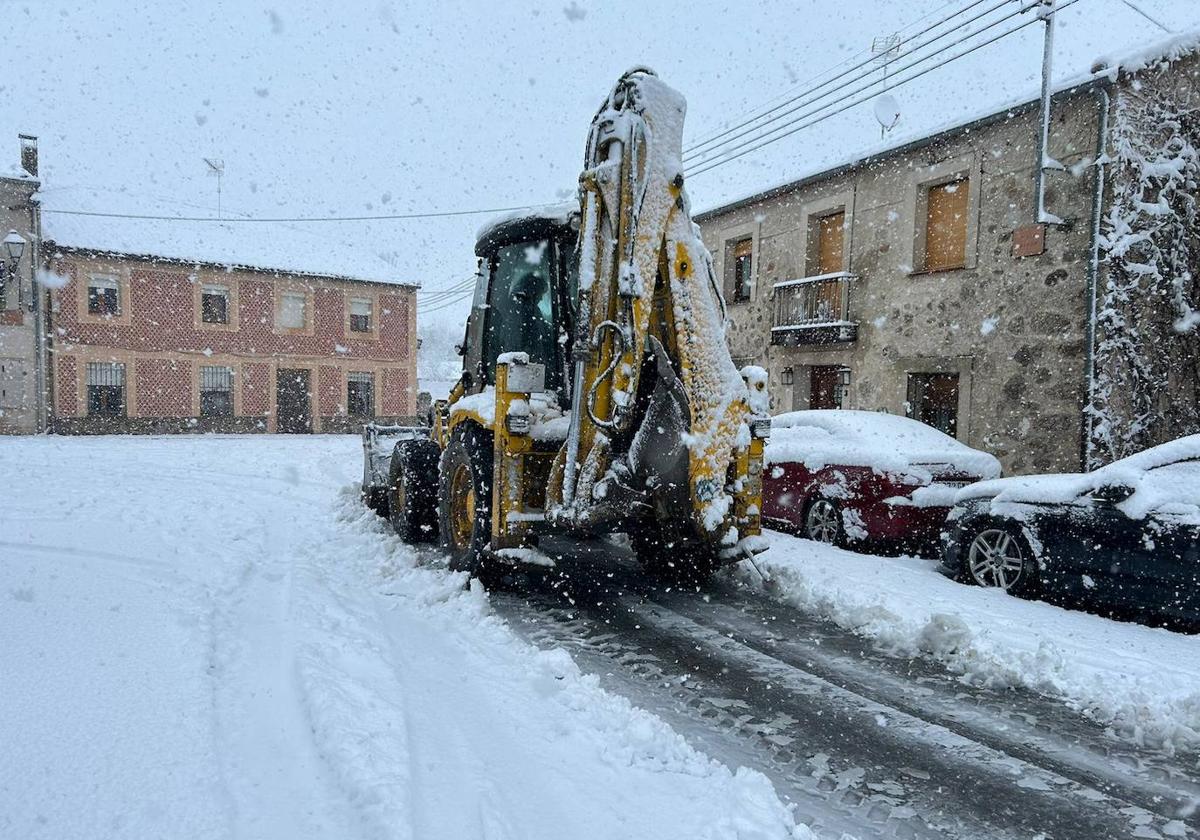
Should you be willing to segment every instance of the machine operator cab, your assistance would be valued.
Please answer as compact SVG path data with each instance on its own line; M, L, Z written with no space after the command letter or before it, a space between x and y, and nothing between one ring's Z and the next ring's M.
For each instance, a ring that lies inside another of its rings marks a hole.
M568 363L573 324L578 268L575 247L579 225L578 205L573 203L533 213L527 212L491 223L480 231L475 250L479 263L474 297L463 344L463 394L473 394L495 385L496 359L504 353L519 352L527 354L530 362L545 366L545 391L556 394L561 408L569 404Z

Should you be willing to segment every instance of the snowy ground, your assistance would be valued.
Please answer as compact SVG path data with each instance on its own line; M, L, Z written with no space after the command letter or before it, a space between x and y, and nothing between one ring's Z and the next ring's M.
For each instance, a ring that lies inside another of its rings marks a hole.
M775 597L810 614L826 617L900 656L923 656L936 660L975 684L1024 687L1058 699L1135 744L1168 751L1200 752L1200 637L1123 622L952 581L937 573L934 560L878 557L831 548L783 534L770 534L771 549L760 562L776 584L768 588ZM743 579L756 586L762 582L754 572L743 572Z
M557 554L557 568L531 570L523 587L484 595L440 568L436 551L412 552L356 503L359 443L352 437L13 438L0 443L0 768L0 837L497 838L641 837L807 837L806 822L823 837L898 838L1174 838L1200 835L1200 640L958 585L939 576L929 561L863 556L776 534L762 562L777 581L767 594L752 570L721 576L703 596L648 584L626 551L605 543Z
M763 775L728 769L693 750L663 722L602 689L561 651L540 651L513 636L479 591L464 591L461 577L425 566L358 505L351 486L359 470L360 445L355 437L13 438L0 443L0 745L0 836L28 838L176 837L331 838L803 837Z

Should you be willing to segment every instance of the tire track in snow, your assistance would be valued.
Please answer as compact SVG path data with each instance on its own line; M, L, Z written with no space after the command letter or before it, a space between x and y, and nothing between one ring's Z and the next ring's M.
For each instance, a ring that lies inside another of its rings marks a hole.
M534 641L545 646L562 645L632 693L635 702L654 708L718 756L722 750L710 742L740 739L742 756L751 745L752 764L772 776L781 791L800 804L801 815L817 826L869 836L986 836L1119 837L1186 836L1194 826L1174 818L1192 794L1187 768L1149 755L1145 766L1104 763L1108 755L1127 760L1129 751L1095 726L1037 698L1014 692L1019 704L1042 712L1040 721L1007 733L1003 708L990 713L976 703L994 703L997 695L960 685L931 668L905 678L874 661L866 643L832 627L804 636L820 624L788 608L722 585L713 589L711 607L691 593L672 593L650 587L628 568L572 566L570 557L559 563L562 578L529 576L525 589L493 595L497 608ZM795 617L794 648L781 653L781 640L790 630L780 616ZM688 719L718 724L709 731L682 723ZM938 708L923 709L919 698L934 694ZM749 617L735 621L729 614L744 607ZM849 637L845 651L829 641ZM836 823L822 811L844 812ZM1090 749L1106 742L1112 753Z

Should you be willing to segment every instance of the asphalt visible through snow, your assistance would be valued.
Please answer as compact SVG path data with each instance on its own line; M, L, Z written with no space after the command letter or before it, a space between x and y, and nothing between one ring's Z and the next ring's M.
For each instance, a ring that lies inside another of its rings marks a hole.
M887 655L860 637L719 578L702 592L673 590L645 579L628 553L606 543L589 549L551 543L544 548L559 561L555 570L531 570L492 592L492 603L518 633L541 647L562 647L607 687L664 718L701 750L730 765L762 770L803 820L825 837L848 833L861 838L1044 838L1048 840L1200 836L1200 772L1196 756L1171 757L1129 745L1054 701L1026 691L971 687L932 663Z

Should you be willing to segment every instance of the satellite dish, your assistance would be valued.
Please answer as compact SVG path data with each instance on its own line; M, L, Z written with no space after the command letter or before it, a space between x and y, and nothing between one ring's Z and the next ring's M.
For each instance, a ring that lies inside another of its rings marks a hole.
M900 117L900 105L894 96L885 93L877 98L873 104L874 115L884 132L891 130L897 123Z

